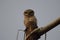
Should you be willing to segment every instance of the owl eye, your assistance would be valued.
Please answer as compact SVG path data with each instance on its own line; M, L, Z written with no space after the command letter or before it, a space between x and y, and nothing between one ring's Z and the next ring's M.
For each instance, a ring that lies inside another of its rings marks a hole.
M23 12L26 13L28 12Z
M29 12L32 13L33 13L33 11Z
M32 11L28 14L31 16L35 15L34 14L34 12Z
M24 12L24 14L27 14L29 12Z
M28 14L28 12L24 12L24 15L27 16Z

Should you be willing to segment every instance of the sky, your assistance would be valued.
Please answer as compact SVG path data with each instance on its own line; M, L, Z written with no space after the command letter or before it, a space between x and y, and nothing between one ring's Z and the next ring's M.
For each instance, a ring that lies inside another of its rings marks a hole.
M33 9L35 13L35 15L37 19L37 21L39 28L42 27L43 27L52 21L59 17L60 17L60 0L0 0L0 40L16 40L17 33L18 29L23 30L25 29L24 22L24 17L23 12L27 9ZM60 40L60 25L57 26L53 29L48 32L47 33L47 40ZM24 37L24 32L22 31L19 32L18 40L25 40L23 39ZM44 36L43 34L39 40L44 40Z

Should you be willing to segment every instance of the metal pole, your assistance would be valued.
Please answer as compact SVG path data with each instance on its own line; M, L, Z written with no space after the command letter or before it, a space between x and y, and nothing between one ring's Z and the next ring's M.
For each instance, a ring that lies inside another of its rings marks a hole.
M47 36L47 33L45 33L45 40L46 40Z
M24 33L24 30L18 29L17 33L16 40L18 40L19 31L23 31ZM25 40L25 32L24 34L24 40Z
M26 34L24 32L24 40L25 40Z

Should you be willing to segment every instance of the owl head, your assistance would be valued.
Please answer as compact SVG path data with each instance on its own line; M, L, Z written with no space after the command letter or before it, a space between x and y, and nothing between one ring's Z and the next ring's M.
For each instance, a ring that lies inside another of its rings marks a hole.
M34 16L34 11L32 9L28 9L24 11L24 16Z

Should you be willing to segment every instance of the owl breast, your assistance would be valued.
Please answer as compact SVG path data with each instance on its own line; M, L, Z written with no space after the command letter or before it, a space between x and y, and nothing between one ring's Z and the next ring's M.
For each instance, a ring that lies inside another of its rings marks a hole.
M35 26L33 27L37 26L37 21L35 17L28 17L30 18L25 18L24 23L26 27L30 27Z

